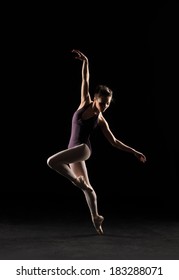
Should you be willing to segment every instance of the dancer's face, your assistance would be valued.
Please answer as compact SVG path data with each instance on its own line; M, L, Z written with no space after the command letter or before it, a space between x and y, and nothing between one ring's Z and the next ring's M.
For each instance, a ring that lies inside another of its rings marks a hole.
M95 100L95 105L99 112L103 112L110 106L111 100L113 98L109 97L106 97L101 96L97 97L93 100Z

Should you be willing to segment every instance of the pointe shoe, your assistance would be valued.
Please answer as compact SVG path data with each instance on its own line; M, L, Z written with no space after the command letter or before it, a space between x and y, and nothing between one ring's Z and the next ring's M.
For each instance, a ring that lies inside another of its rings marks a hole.
M102 224L104 220L104 217L102 216L98 216L95 218L93 218L93 223L96 230L99 235L103 235L104 233L102 228Z
M84 176L79 176L77 180L78 180L76 184L76 186L85 191L91 191L92 193L93 190L85 181L83 177Z

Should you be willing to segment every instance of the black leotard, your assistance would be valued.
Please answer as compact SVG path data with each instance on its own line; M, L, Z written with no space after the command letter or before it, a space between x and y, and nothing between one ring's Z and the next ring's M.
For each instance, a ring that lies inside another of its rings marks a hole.
M96 128L98 121L98 116L94 116L88 119L83 120L82 117L83 112L90 106L90 104L81 108L76 111L75 112L72 119L71 134L70 140L68 146L70 148L83 143L87 144L91 151L90 135L94 129L95 128Z

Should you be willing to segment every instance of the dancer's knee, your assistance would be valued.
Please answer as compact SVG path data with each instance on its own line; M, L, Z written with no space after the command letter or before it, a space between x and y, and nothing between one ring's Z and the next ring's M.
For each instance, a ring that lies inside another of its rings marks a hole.
M47 160L47 164L50 168L54 169L55 167L55 163L53 157L49 157Z
M55 170L59 170L65 163L64 163L55 157L53 156L52 156L48 158L47 161L47 165L51 168Z
M96 192L95 191L91 185L89 185L89 189L85 189L83 190L84 194L91 198L91 199L95 199L96 201L97 197Z

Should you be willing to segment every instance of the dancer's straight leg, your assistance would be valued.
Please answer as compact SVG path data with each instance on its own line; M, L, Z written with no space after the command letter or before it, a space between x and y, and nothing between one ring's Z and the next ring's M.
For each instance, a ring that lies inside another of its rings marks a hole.
M76 175L77 177L82 175L88 185L92 190L92 192L88 190L83 190L88 206L90 211L92 220L96 230L97 230L98 234L103 234L102 225L102 223L104 219L103 217L99 215L98 210L97 201L97 197L96 193L90 183L87 170L85 161L81 161L83 162L79 162L70 164L70 166L73 171Z

